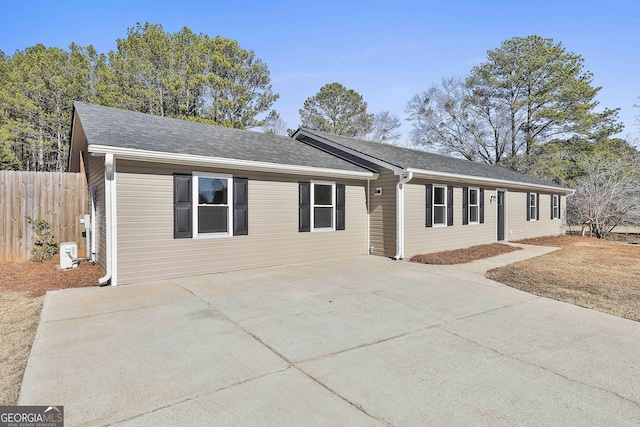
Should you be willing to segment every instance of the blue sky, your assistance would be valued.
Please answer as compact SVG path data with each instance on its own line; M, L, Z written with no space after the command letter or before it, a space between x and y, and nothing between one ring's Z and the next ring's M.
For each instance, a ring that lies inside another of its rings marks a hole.
M59 0L55 2L41 1L6 2L0 15L0 49L8 55L38 43L65 48L72 42L81 45L92 44L100 53L115 49L116 39L126 37L127 28L146 22L162 24L166 32L174 32L185 26L196 32L238 40L242 48L253 50L270 68L274 91L281 96L274 106L291 129L299 125L299 110L307 98L316 94L322 85L336 81L362 94L371 112L388 110L404 119L406 104L410 98L445 77L465 75L472 67L484 61L487 50L499 47L502 41L517 36L540 35L562 43L565 48L584 57L585 69L594 73L594 85L603 87L597 98L602 107L619 108L625 130L620 136L634 140L640 137L640 130L634 122L640 110L632 106L640 102L640 5L637 0L618 1L564 0L464 1L342 1L326 0L321 2L301 1L120 1L100 2ZM411 126L405 121L401 130L406 136Z

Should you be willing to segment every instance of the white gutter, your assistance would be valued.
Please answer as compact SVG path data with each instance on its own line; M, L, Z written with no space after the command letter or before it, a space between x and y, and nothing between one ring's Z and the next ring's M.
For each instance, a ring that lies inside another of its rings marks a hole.
M402 179L402 174L400 179L396 186L396 241L397 250L394 259L397 260L404 258L404 233L405 229L404 224L404 184L408 183L413 177L413 172L408 171L406 177Z
M235 169L291 174L301 174L321 176L361 179L374 179L378 177L377 173L366 171L354 171L335 169L283 164L255 161L192 155L171 153L98 145L89 145L88 152L95 154L110 154L115 155L122 160L130 160L176 164L184 164Z
M555 192L556 193L560 192L567 194L575 191L573 190L560 188L548 185L530 183L506 180L480 177L469 175L458 174L434 171L424 170L412 168L407 168L406 172L412 172L421 177L432 178L454 179L466 182L473 181L481 183L494 184L500 186L506 186L511 188L532 189Z
M100 285L106 284L112 277L112 250L113 246L112 237L112 222L113 218L112 193L112 187L114 175L114 155L108 152L105 156L105 160L104 164L105 168L104 184L105 190L105 205L106 251L106 275L98 279Z

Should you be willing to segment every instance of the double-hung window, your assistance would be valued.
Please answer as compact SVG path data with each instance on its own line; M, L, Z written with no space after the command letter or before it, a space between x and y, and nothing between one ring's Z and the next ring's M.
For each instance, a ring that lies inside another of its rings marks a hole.
M447 186L433 185L433 226L447 226Z
M538 218L538 200L539 198L537 193L528 193L527 196L528 197L527 204L527 219L531 221L536 221Z
M232 176L228 175L201 173L193 173L193 201L194 199L193 222L197 237L204 237L227 236L231 235L233 228L233 217L230 203L233 199L233 193Z
M480 196L480 192L479 188L469 188L469 198L468 207L469 211L468 212L469 224L480 224L480 214L479 216L480 208L480 202L479 204Z
M552 200L552 210L551 219L559 219L560 217L560 213L559 196L557 195L553 195L551 196Z
M334 219L335 215L336 199L335 182L311 181L311 200L312 204L311 215L311 222L313 231L335 230L335 223Z

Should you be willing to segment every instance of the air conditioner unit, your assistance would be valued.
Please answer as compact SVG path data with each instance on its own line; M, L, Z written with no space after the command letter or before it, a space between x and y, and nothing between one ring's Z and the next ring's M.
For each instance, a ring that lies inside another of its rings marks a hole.
M74 242L65 242L60 244L60 269L69 269L78 267L73 261L72 257L77 259L78 255L77 244Z

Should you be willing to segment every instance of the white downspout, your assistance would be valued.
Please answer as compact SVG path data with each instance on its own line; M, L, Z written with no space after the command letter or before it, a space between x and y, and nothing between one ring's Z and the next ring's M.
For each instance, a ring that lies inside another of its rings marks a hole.
M370 189L370 179L368 179L367 182L367 198L366 196L367 203L367 207L366 205L367 211L367 255L371 255L372 251L371 250L371 238L370 215L370 200L371 196Z
M91 237L91 243L90 252L89 256L94 264L96 261L96 239L97 241L96 232L97 229L96 224L96 206L97 188L95 184L91 188L91 229L90 233Z
M104 184L105 190L105 220L106 248L106 275L98 279L100 285L104 285L111 279L112 273L112 186L114 174L114 155L108 152L105 156L105 180Z
M393 259L397 260L405 258L404 257L404 184L408 183L413 177L413 172L408 172L406 177L404 179L400 179L396 186L396 235L397 249L396 254Z

